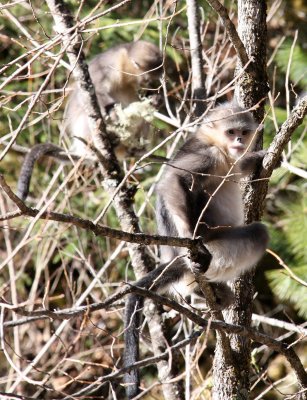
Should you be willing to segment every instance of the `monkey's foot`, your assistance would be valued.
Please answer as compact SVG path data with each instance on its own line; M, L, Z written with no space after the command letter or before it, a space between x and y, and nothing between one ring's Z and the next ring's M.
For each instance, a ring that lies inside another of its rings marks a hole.
M204 245L201 240L199 240L197 246L194 248L190 250L190 254L191 266L193 272L197 274L200 273L204 274L208 269L211 261L212 260L212 256Z

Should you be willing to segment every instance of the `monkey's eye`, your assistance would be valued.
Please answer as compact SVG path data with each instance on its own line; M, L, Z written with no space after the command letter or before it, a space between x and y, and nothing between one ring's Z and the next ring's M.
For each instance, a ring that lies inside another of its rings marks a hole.
M233 135L234 134L234 130L232 129L230 129L226 132L230 135Z
M242 133L243 137L244 136L249 134L249 131L247 130L243 130Z

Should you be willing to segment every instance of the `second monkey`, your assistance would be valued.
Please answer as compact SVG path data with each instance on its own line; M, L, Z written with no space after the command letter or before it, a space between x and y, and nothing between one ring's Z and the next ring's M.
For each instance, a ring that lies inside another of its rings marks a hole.
M122 109L139 100L139 91L142 86L149 85L161 75L163 59L157 46L149 42L140 40L140 41L118 45L96 56L89 64L89 71L95 90L100 109L104 116L110 116L111 124L114 117L114 107L119 104ZM84 156L90 153L85 143L79 137L86 142L91 142L91 134L87 116L83 106L79 89L75 86L69 99L65 114L65 125L72 139L71 151L77 156ZM26 156L18 179L17 194L24 201L29 193L30 180L36 160L45 155L61 160L69 159L61 154L64 149L51 143L44 143L34 146ZM117 152L123 155L129 153L131 143L136 143L144 137L148 136L149 126L145 119L139 118L132 132L133 137L125 142L121 141L114 130L110 134L110 139L117 147Z

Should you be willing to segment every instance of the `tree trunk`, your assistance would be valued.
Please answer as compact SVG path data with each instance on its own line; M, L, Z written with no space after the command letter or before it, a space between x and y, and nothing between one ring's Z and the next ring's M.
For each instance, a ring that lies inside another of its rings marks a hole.
M238 32L248 55L254 59L239 80L236 89L236 97L240 105L249 108L261 102L254 115L257 122L261 122L264 115L264 103L268 90L266 67L266 46L267 40L266 17L266 2L262 0L238 0ZM236 399L248 399L250 388L250 360L251 352L249 339L234 335L230 335L233 362L230 364L221 357L222 353L220 342L217 342L214 364L214 385L213 398L217 400ZM234 304L229 311L225 312L225 318L227 322L249 327L251 323L253 292L253 273L248 273L234 282L233 287L236 299ZM262 191L261 195L257 194L257 184L248 184L244 194L245 208L245 223L260 219L263 208L263 203L267 190L267 183ZM262 136L256 145L259 150L262 146ZM237 74L241 69L243 65L237 65Z

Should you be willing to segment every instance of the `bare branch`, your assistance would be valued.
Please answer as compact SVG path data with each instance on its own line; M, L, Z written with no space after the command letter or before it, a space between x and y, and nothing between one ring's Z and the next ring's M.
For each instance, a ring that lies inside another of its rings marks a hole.
M298 326L288 322L279 320L275 318L272 318L261 315L255 314L252 315L252 320L258 322L277 327L287 330L291 332L296 332L302 335L307 336L307 331L304 327Z
M195 115L198 117L203 114L205 109L204 104L205 82L203 70L203 66L202 47L200 29L200 21L198 1L196 0L188 0L187 3L188 31L189 31L190 47L192 70L192 96L195 101L196 99L195 110Z
M96 154L100 153L98 160L101 165L104 177L104 186L111 198L121 183L124 177L117 161L109 138L106 129L97 100L94 87L92 83L82 50L82 37L77 31L71 32L73 21L72 16L62 0L46 0L55 22L56 28L63 36L63 42L67 49L67 54L70 64L73 69L73 73L79 87L80 97L84 105L92 135L93 145L97 150ZM134 213L130 189L124 184L113 199L114 207L123 230L135 233L140 233L140 229L138 219ZM159 356L168 345L168 343L163 331L163 323L161 314L157 309L155 304L151 304L148 321L152 344L155 355ZM140 245L129 243L129 251L132 261L135 274L139 278L148 272L153 266L153 262L146 250L144 243ZM178 395L181 391L177 383L163 385L164 394L170 399L178 399ZM164 361L158 362L158 370L161 377L169 379L173 376L172 368ZM177 392L177 397L173 396Z
M132 243L146 245L166 245L178 247L185 247L197 253L198 247L205 249L202 243L201 239L195 239L154 235L149 235L142 233L132 233L108 227L100 224L96 224L92 221L71 215L49 211L42 212L40 210L28 207L19 197L15 195L7 184L3 176L0 173L0 185L7 195L13 200L20 210L12 212L0 217L0 221L11 219L16 217L25 216L35 217L39 215L39 219L49 220L71 224L75 226L92 232L97 236L108 237Z
M238 34L235 26L230 19L226 8L217 0L206 0L209 5L215 10L220 17L230 39L236 51L239 60L242 67L249 63L249 57L243 44Z
M307 113L307 95L305 95L298 103L292 111L287 119L283 124L275 136L271 144L268 149L267 153L263 161L263 170L260 177L270 177L272 173L274 168L280 159L282 152L287 144L290 140L292 135L295 130L303 121Z
M169 307L184 315L196 324L204 328L209 327L223 333L240 335L242 337L246 337L256 342L264 344L270 348L284 355L295 372L298 380L302 388L307 388L307 374L299 358L292 348L289 348L288 344L280 342L267 335L249 327L227 323L222 321L208 321L186 307L181 305L175 301L159 295L149 290L131 285L128 285L120 291L103 302L80 307L78 310L52 312L48 310L28 312L19 308L12 307L12 310L21 314L27 313L27 315L38 316L46 316L58 318L71 318L86 312L91 312L104 309L112 304L124 296L132 292L151 299L155 302Z
M246 337L256 342L264 344L285 356L293 369L302 388L307 389L307 374L299 358L292 348L289 348L288 344L280 342L264 334L249 327L226 323L221 321L210 321L210 325L208 321L172 300L170 300L156 294L140 288L135 288L135 292L140 295L148 296L157 302L168 306L183 314L184 315L195 323L203 327L211 326L210 329L215 329L221 332L225 332L229 334L235 334L242 337Z

